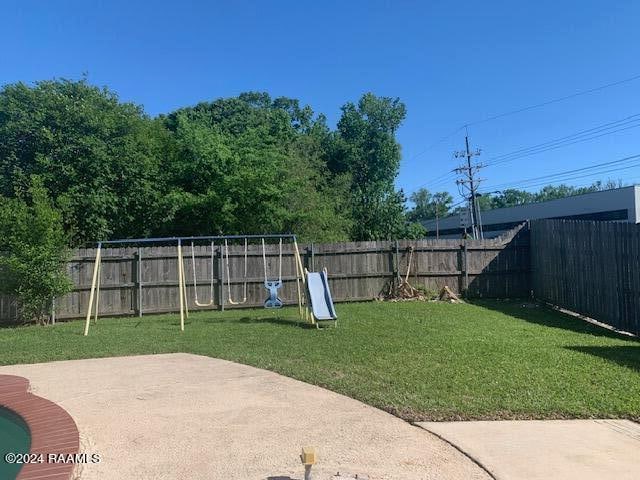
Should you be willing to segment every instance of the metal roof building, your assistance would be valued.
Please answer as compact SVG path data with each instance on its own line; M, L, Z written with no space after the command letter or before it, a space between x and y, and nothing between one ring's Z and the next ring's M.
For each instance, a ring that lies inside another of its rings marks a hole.
M554 200L485 211L481 212L484 237L489 238L497 236L525 221L530 220L548 218L555 218L581 220L612 221L620 221L640 224L640 186L631 186L577 195ZM435 236L438 230L440 238L460 238L464 232L461 222L460 215L453 215L438 220L434 219L422 222L427 229L429 237Z

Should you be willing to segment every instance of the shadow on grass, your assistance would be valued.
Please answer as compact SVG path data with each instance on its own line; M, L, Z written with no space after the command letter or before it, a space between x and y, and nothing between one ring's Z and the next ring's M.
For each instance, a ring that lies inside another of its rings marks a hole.
M500 300L470 299L467 303L480 307L495 311L532 323L548 327L564 329L569 331L597 336L630 341L639 340L635 337L632 337L620 334L602 327L597 326L579 318L554 310L544 305L535 303L530 300L524 299L519 301L515 300L502 301Z
M563 348L600 357L609 361L614 362L622 366L628 367L640 372L640 345L634 346L619 346L568 346Z
M8 329L15 329L23 327L27 327L32 325L34 324L24 323L13 322L11 323L0 323L0 330Z
M298 327L305 325L297 320L290 319L278 317L263 316L259 317L253 317L245 316L236 320L240 323L248 324L269 323L280 325Z
M235 316L229 317L220 316L206 319L204 323L229 323L252 324L260 324L267 323L284 326L295 327L305 327L306 323L294 319L270 316L245 316L247 315L239 317Z

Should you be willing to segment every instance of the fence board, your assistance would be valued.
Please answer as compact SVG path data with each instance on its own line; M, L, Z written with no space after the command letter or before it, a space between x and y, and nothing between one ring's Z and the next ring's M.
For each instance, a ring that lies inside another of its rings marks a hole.
M562 220L537 220L531 223L531 281L535 297L544 301L590 317L624 331L640 335L640 225L618 222L597 222Z
M410 266L410 283L431 290L438 290L447 284L453 291L479 297L527 296L530 290L528 232L526 227L521 227L497 239L480 241L458 240L404 240L396 241L351 242L299 245L305 268L328 271L333 297L336 302L374 299L379 297L388 283L398 274L405 277ZM144 313L176 312L179 308L177 246L152 246L102 249L99 315L139 315L139 296ZM183 244L183 252L188 306L189 310L210 309L237 308L230 306L224 245L216 244L213 251L214 261L211 265L211 245L194 245L193 256L190 244ZM268 293L264 288L264 270L261 244L249 243L247 250L247 277L244 277L244 243L229 243L228 257L232 300L242 300L245 280L247 284L247 303L236 307L261 307ZM68 271L75 288L71 293L56 301L56 315L58 319L79 318L86 315L92 279L96 249L77 249L68 263ZM286 304L297 304L295 259L292 245L283 243L281 297ZM266 249L267 271L270 279L279 277L279 244L267 244ZM16 305L9 298L0 296L0 323L16 319ZM198 307L194 304L196 287L199 303L209 303L212 278L214 286L214 303L207 307ZM143 258L138 266L138 252ZM194 287L194 269L197 286ZM467 261L463 259L465 248Z

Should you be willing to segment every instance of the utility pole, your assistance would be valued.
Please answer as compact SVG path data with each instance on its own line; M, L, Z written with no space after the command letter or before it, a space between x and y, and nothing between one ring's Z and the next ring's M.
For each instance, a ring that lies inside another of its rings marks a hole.
M456 182L460 190L461 196L467 197L472 236L475 239L482 239L483 237L481 218L477 200L477 188L481 180L475 176L484 165L472 162L472 157L481 155L481 150L471 151L469 146L468 131L465 136L465 150L453 153L456 158L465 158L467 162L453 170L462 176Z

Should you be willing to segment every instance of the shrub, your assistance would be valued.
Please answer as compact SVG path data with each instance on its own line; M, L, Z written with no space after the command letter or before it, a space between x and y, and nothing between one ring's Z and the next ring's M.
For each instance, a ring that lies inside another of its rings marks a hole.
M66 273L66 263L69 253L60 212L52 205L47 192L39 178L34 176L26 188L17 189L15 198L0 197L0 267L0 292L17 296L19 305L19 319L25 323L32 322L45 323L53 299L70 291L71 283Z

